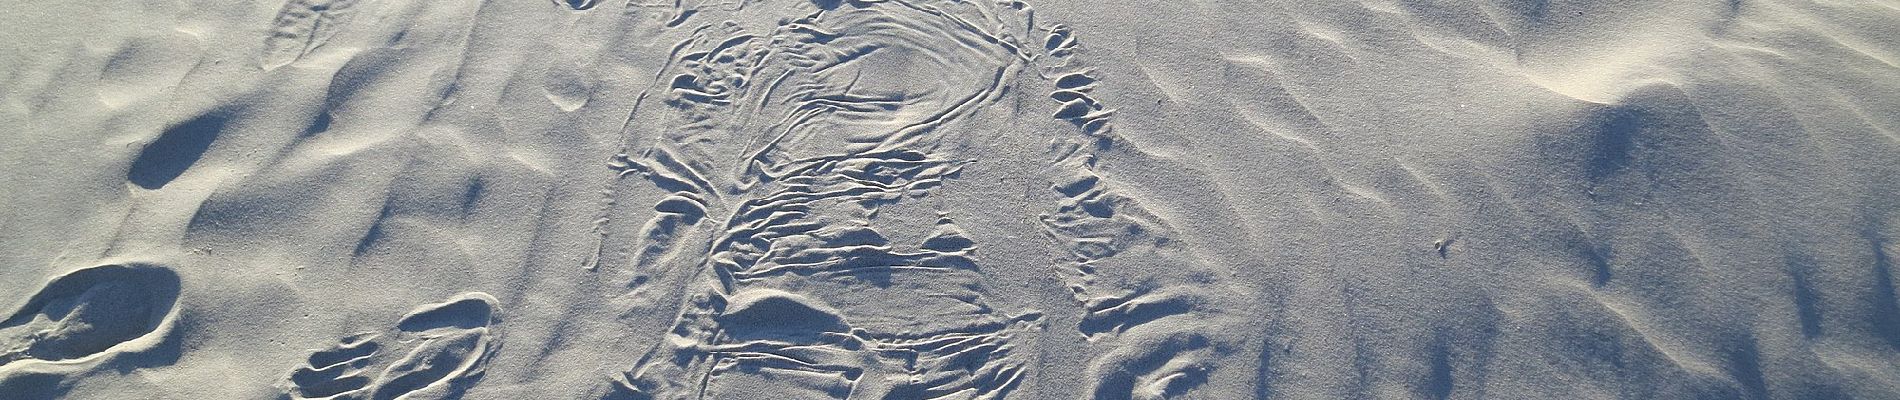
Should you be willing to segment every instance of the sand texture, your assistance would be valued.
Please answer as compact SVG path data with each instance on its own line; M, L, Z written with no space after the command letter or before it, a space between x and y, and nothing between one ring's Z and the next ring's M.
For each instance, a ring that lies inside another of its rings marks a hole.
M505 0L25 1L0 1L0 399L1900 399L1900 3L1892 0L1182 0Z

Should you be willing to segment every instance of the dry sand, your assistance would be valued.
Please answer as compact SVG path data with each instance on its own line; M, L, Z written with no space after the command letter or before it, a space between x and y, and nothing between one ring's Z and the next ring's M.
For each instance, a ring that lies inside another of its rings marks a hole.
M0 308L0 378L0 399L822 399L1288 398L1900 399L1900 302L1893 277L1900 243L1900 4L1890 0L1349 1L815 0L305 0L244 2L194 0L0 3Z

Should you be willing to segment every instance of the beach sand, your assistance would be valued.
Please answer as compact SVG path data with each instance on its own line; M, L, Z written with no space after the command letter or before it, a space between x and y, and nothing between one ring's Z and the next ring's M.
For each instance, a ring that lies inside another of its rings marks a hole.
M1245 399L1900 399L1900 392L1900 84L1900 4L1892 1L1484 1L679 0L314 0L6 3L0 5L0 399Z

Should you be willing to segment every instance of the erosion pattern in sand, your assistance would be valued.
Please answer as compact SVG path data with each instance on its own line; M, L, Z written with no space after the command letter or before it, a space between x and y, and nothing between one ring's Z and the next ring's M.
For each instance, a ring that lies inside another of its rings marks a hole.
M1037 310L1001 310L989 304L980 247L955 222L961 215L999 210L926 204L899 217L880 217L879 212L940 190L956 190L965 165L980 162L981 140L1001 134L990 118L1007 91L1050 90L1054 119L1070 121L1081 131L1033 132L1013 143L1052 142L1054 158L1038 176L1060 174L1056 190L1066 197L1053 213L1038 215L1069 254L1049 274L1062 276L1089 310L1080 331L1089 336L1136 331L1096 363L1099 396L1129 396L1136 389L1165 391L1203 377L1212 345L1192 327L1142 328L1158 319L1191 313L1194 286L1176 286L1161 294L1094 277L1094 261L1159 239L1166 226L1120 215L1142 212L1132 199L1102 188L1080 143L1110 143L1109 110L1089 95L1094 78L1072 59L1076 40L1068 27L1033 25L1031 8L1021 3L891 2L776 8L764 4L730 10L684 8L668 22L673 56L657 74L665 85L642 93L624 135L654 141L623 152L614 167L668 192L627 250L618 252L611 215L602 218L600 261L633 270L632 287L649 301L683 301L669 331L626 375L620 389L630 396L734 398L783 395L793 387L819 397L885 398L1003 397L1020 387L1036 357L1022 350L1043 328ZM1024 83L1020 80L1041 77L1053 82ZM788 387L765 395L759 387Z
M1171 3L984 0L296 0L133 4L70 2L0 6L0 295L0 399L106 398L451 399L1555 398L1872 399L1900 397L1900 302L1892 275L1900 250L1900 33L1900 8L1880 2L1704 1L1194 1Z

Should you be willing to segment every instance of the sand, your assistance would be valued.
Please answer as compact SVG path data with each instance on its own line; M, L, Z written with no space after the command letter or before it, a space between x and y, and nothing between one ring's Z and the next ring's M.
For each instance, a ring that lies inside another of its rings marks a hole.
M1881 399L1900 398L1900 111L1900 7L1892 1L1525 1L633 0L295 0L256 2L4 2L0 13L0 399L1240 399Z

